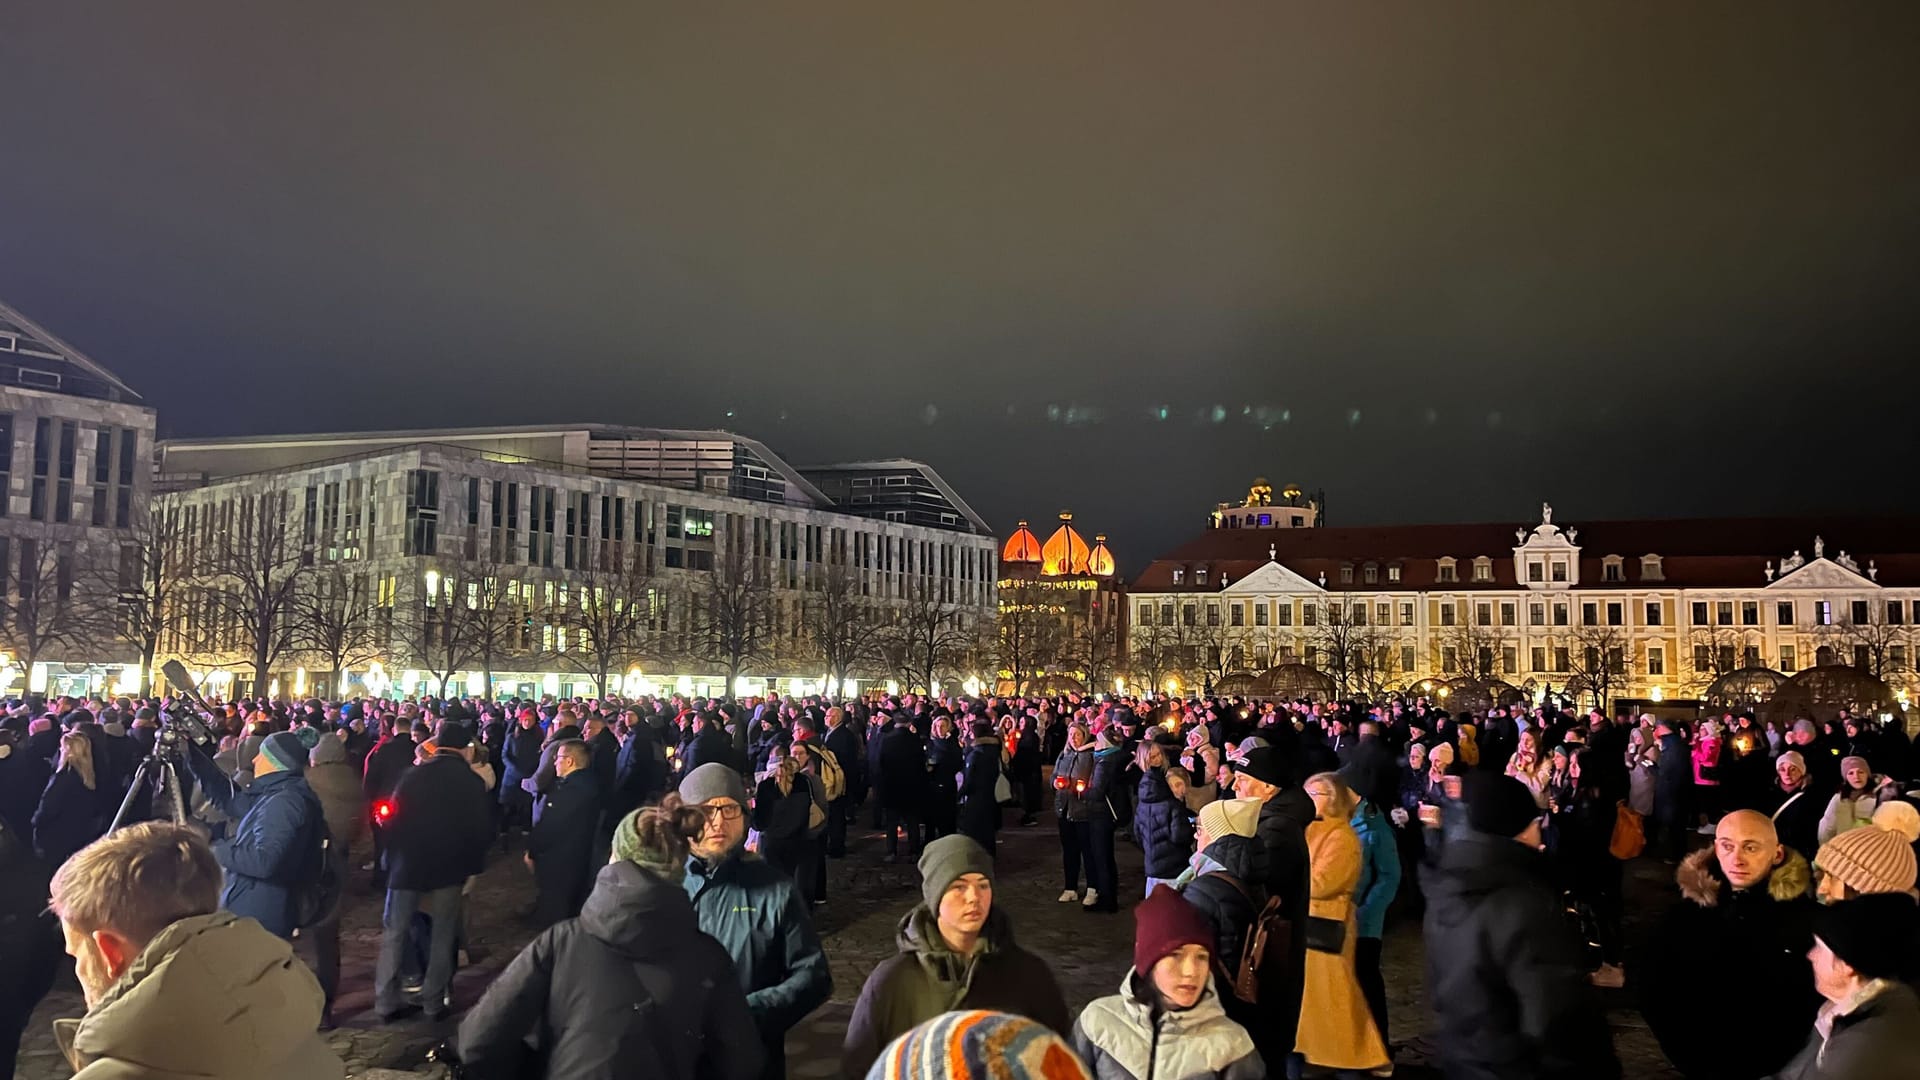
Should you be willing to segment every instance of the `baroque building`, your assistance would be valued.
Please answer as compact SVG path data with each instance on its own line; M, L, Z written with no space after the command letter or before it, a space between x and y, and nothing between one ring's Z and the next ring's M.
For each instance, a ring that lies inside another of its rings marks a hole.
M1158 689L1259 688L1261 675L1283 668L1302 677L1286 683L1343 696L1406 690L1542 697L1550 691L1585 705L1735 699L1726 689L1754 672L1771 685L1815 667L1847 666L1883 682L1902 703L1911 691L1920 623L1920 521L1878 518L1794 518L1564 522L1545 504L1532 524L1413 525L1339 528L1218 527L1154 561L1130 587L1129 666L1135 681Z
M959 679L976 658L965 648L995 616L996 543L984 522L929 467L913 461L797 470L756 440L726 432L566 425L168 441L161 446L158 517L188 567L163 653L186 656L218 685L300 694L372 691L544 694L647 693L809 692L843 680L846 690L872 680ZM858 502L859 479L919 476L910 510ZM294 599L273 626L251 600L282 591ZM887 656L878 641L917 637L925 655ZM808 476L848 480L836 499ZM888 633L919 618L925 634ZM336 631L343 620L357 627L346 643Z

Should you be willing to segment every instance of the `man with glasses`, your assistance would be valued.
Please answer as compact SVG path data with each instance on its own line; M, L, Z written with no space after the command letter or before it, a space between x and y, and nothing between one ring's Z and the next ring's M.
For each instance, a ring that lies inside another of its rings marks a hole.
M826 959L810 922L807 904L789 877L743 847L747 831L747 794L740 775L729 766L714 761L692 769L677 789L682 801L707 812L705 832L692 844L684 883L703 931L720 942L731 956L767 1055L763 1076L771 1080L785 1076L785 1033L831 996L832 982Z

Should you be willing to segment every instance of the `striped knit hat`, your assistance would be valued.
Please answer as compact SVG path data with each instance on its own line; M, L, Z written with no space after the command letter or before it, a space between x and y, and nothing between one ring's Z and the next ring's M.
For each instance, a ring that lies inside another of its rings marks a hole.
M1915 887L1917 868L1916 856L1912 844L1920 835L1920 817L1908 803L1891 801L1874 814L1873 824L1841 833L1820 847L1815 860L1815 868L1833 875L1860 894L1909 892Z
M977 1010L945 1013L919 1025L892 1042L868 1071L866 1080L988 1080L1091 1080L1086 1068L1064 1040L1041 1024L1004 1013Z

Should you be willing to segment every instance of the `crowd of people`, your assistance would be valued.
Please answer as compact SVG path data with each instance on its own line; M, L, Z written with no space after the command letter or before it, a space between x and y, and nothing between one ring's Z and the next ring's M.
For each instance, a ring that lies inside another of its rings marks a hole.
M488 862L517 849L530 874L534 936L465 1015L448 1050L474 1077L785 1076L785 1034L833 993L813 916L863 814L884 838L885 860L916 863L922 895L898 923L898 955L868 973L844 1039L846 1076L954 1075L980 1052L1051 1077L1390 1075L1394 1064L1382 945L1389 919L1421 919L1439 1060L1454 1077L1619 1076L1599 989L1629 987L1666 1055L1689 1078L1920 1075L1915 849L1920 818L1902 790L1916 756L1900 729L1855 716L1775 726L1741 714L1686 721L1522 706L1454 716L1421 698L1362 704L1084 696L943 698L906 695L865 699L234 702L211 706L209 739L160 739L162 726L200 703L172 698L17 702L0 723L0 867L7 903L0 963L25 981L0 993L0 1051L10 1063L27 1018L69 954L89 1009L58 1036L75 1069L104 1076L256 1076L269 1062L235 1049L270 1044L293 1076L340 1074L317 1032L334 1024L343 884L358 869L384 890L373 1005L382 1021L453 1013L452 976L467 959L468 896ZM1061 901L1095 918L1130 909L1136 945L1116 993L1071 1014L1046 958L1023 949L994 893L999 836L1051 824L1061 854ZM1625 945L1624 865L1639 857L1673 863L1676 895L1632 958ZM160 794L128 786L156 745L179 761L187 792L177 824ZM1139 847L1144 881L1121 880L1119 843ZM102 836L125 801L139 823ZM227 1002L216 1021L187 1001Z

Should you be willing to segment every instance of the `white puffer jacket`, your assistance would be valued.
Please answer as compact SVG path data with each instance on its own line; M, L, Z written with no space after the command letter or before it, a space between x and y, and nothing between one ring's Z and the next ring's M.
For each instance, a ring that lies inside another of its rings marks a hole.
M1075 1026L1072 1043L1096 1080L1257 1080L1269 1074L1245 1029L1227 1017L1210 981L1200 1001L1192 1009L1153 1016L1150 987L1137 986L1137 976L1129 971L1119 994L1097 999L1086 1007Z

